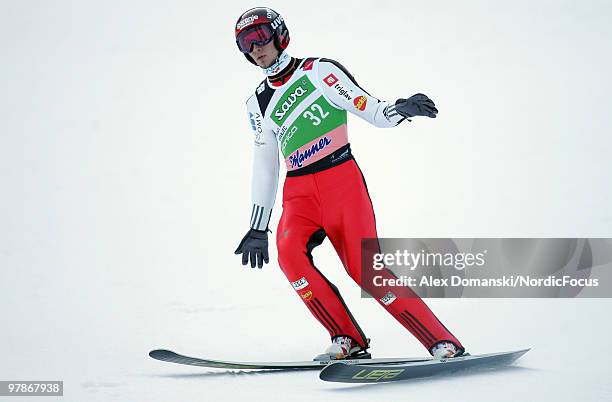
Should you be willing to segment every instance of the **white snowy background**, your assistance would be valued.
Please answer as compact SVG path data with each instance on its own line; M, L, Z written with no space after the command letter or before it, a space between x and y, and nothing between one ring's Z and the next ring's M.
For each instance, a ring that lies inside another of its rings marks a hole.
M457 401L612 400L608 367L611 299L429 299L430 306L473 354L534 347L514 368L488 374L447 377L387 385L347 386L320 382L316 372L242 373L184 367L151 360L146 352L162 346L192 355L241 360L307 360L327 346L328 336L306 310L277 267L275 246L271 246L272 263L260 271L242 267L233 251L247 228L250 215L251 133L243 103L263 77L236 49L232 24L245 9L258 5L250 2L2 0L0 10L0 380L64 380L66 396L44 400L89 401L378 400ZM274 0L266 4L281 12L291 30L291 55L331 57L343 63L372 95L391 100L423 91L434 99L441 113L436 120L421 118L392 130L377 129L351 117L350 139L373 198L380 237L612 237L612 142L610 121L612 5L609 1L331 1L285 2ZM372 342L375 356L419 356L427 352L372 300L362 300L327 241L315 251L315 263L339 288ZM280 215L280 202L272 216L273 231Z

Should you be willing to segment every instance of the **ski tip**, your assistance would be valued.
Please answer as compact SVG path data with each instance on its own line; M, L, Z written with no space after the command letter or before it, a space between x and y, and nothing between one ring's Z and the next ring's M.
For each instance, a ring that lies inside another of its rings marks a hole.
M494 367L511 364L532 349L526 348L512 351L477 355L468 355L436 361L432 360L394 364L368 365L350 364L340 361L332 363L322 369L319 375L320 380L331 382L354 383L378 383L391 382L429 376L462 368L487 367Z
M525 354L531 350L531 348L527 348L519 350L518 350L514 352L515 355L517 359Z
M157 349L149 351L149 355L150 357L158 360L163 360L167 358L169 357L167 356L175 355L175 353L169 350L163 349Z
M326 381L334 381L332 378L336 377L336 374L344 369L347 364L343 362L339 361L338 362L334 362L326 366L320 371L319 375L319 379Z

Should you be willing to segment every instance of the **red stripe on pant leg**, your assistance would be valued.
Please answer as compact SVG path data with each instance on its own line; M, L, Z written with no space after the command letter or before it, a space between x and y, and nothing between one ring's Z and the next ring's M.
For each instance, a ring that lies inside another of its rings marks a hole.
M333 324L334 327L334 329L335 327L339 334L341 331L340 327L334 319L328 312L319 300L318 298L314 298L315 306L318 306L326 316L330 319Z
M400 316L401 320L399 320L413 335L419 342L424 343L425 343L422 338L422 335L418 333L416 329L413 326L404 316Z
M341 331L339 330L340 329L333 326L333 325L323 313L317 305L318 304L313 303L312 305L314 309L318 312L318 316L322 318L332 330L331 333L335 335L336 334Z
M335 332L329 325L329 324L324 321L323 320L320 316L318 312L311 307L309 303L305 303L308 308L315 317L326 329L330 334L332 337Z
M342 309L350 321L352 328L345 328L339 333L346 334L352 338L363 347L367 348L368 345L366 336L349 309L336 286L332 283L312 264L312 266L326 282L334 294Z
M426 344L430 343L428 339L426 338L425 334L410 321L407 316L405 316L402 314L404 313L400 314L400 318L404 321L410 331L422 344Z
M338 334L349 336L364 348L368 346L367 338L350 311L336 286L327 279L318 269L314 264L312 256L312 251L316 246L320 245L327 236L325 230L320 229L312 234L307 244L307 255L311 267L315 270L319 277L323 279L335 296L333 299L324 295L328 307L331 307L337 318L341 320L342 326L339 325L334 317L327 308L323 307L323 303L319 301L320 306L334 323L338 329ZM348 323L346 319L348 317Z
M429 336L431 340L432 338L432 342L435 342L437 339L420 321L409 312L408 311L404 311L404 313L413 319L417 325L419 325Z
M437 342L445 341L449 341L455 344L455 346L462 352L466 351L465 350L465 349L461 343L458 340L434 314L434 317L439 324L443 327L446 332L450 336L440 340L440 341Z

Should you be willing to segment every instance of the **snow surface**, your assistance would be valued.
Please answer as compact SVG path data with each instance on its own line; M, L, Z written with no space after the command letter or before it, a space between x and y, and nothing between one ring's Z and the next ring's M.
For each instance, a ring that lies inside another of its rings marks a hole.
M611 401L609 346L611 299L429 299L431 308L474 354L533 347L513 368L477 375L468 374L391 384L347 386L320 382L316 372L241 372L183 367L150 359L147 351L161 347L196 356L240 360L304 360L326 348L328 336L305 309L274 262L261 271L241 267L233 251L245 231L250 214L249 186L252 140L243 102L261 79L260 72L245 61L235 48L231 24L252 2L147 1L57 2L0 2L0 111L0 380L64 380L66 391L62 401L408 400L413 401ZM436 120L420 119L391 130L380 130L350 117L351 145L367 179L381 237L612 237L612 139L609 120L611 3L603 1L421 2L311 1L307 4L272 1L268 3L283 13L292 31L291 54L329 56L345 64L367 90L386 100L422 92L432 96L441 112ZM362 299L327 241L314 253L317 266L336 284L372 342L374 356L423 356L424 348L372 300ZM273 231L281 211L278 200L272 218Z
M49 329L35 332L8 335L10 349L3 351L2 379L64 379L66 401L131 401L208 400L212 401L259 400L279 401L324 399L366 401L374 398L428 401L452 400L457 401L550 401L603 401L612 399L609 364L605 355L606 346L599 346L612 328L608 319L611 300L585 299L549 300L532 299L428 300L432 307L473 353L534 347L512 367L484 373L466 373L392 384L358 385L326 383L319 380L317 371L287 372L220 370L181 366L149 359L146 352L157 347L168 347L191 355L238 360L280 360L303 359L314 355L325 347L326 336L305 313L299 300L286 297L283 303L276 303L267 297L247 303L237 300L227 304L226 308L211 308L192 288L189 296L180 296L182 302L168 303L163 296L156 301L133 302L129 312L124 308L90 317L90 322L58 327L47 321ZM373 353L377 356L422 356L426 351L371 300L358 299L356 291L349 302L373 342ZM127 286L117 294L130 293Z

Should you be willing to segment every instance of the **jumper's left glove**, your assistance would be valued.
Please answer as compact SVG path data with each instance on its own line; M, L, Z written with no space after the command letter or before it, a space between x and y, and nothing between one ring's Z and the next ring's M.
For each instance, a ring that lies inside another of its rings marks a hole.
M264 262L269 264L268 245L268 238L267 231L265 231L250 229L243 238L235 251L235 254L242 254L242 265L247 265L249 258L252 269L256 264L258 268L262 268Z
M433 101L425 95L420 93L412 96L407 99L398 99L395 104L395 110L404 117L408 118L416 116L426 116L431 118L435 118L438 112Z

